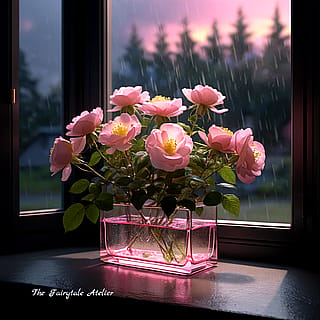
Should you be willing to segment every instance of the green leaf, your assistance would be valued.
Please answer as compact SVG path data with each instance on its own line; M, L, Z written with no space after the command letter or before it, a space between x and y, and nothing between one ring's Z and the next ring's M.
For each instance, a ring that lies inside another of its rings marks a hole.
M233 170L228 166L223 166L218 172L218 173L225 182L233 184L236 184L236 176Z
M111 180L111 179L114 174L114 172L110 169L108 169L104 174L105 179L107 180Z
M83 201L92 202L95 200L96 196L94 194L90 193L80 199Z
M135 111L135 109L134 105L128 105L130 106L126 106L121 109L121 112L124 113L128 113L129 115L133 115Z
M185 168L181 169L178 169L173 172L170 173L170 176L173 178L178 178L184 176L185 176L186 170L185 172Z
M200 186L205 184L205 181L201 178L198 176L192 176L190 180L190 186L193 188L199 188Z
M77 181L71 186L69 192L75 194L80 194L85 191L88 187L90 182L86 179L81 179Z
M172 195L181 194L181 190L185 187L183 185L175 183L170 183L168 187L166 191L167 191L168 194L174 194Z
M82 222L85 214L85 210L83 205L80 203L75 203L70 206L64 213L63 220L63 224L65 232L71 231L76 229Z
M165 179L161 177L157 178L154 182L154 186L157 192L160 192L163 188L165 184Z
M180 122L177 123L177 124L182 127L187 134L190 134L191 132L191 127L188 125L184 123Z
M223 183L218 183L217 186L226 188L237 189L235 185L227 183L225 183L221 182Z
M136 152L143 151L144 149L144 145L145 143L143 138L139 138L141 139L138 139L132 144L131 151Z
M157 191L154 185L151 185L147 187L147 194L148 198L152 197L156 192Z
M213 186L215 186L215 182L212 176L208 177L205 181L208 185Z
M136 169L137 173L138 172L142 169L145 168L151 164L149 155L146 155L137 159L136 160L136 165L135 163Z
M188 120L190 123L194 123L196 119L196 114L191 115L188 119Z
M164 213L169 217L175 210L177 205L177 201L175 197L169 196L166 197L162 199L160 204L162 209L163 209Z
M201 178L198 176L192 176L191 180L201 184L205 184L205 181Z
M145 118L142 118L140 122L142 127L148 127L149 123L150 125L151 118L143 117Z
M148 198L147 193L143 190L137 190L132 192L131 202L136 209L139 210L143 207L143 205Z
M88 165L92 167L93 166L94 166L99 163L99 162L101 159L101 154L100 156L99 152L95 151L96 152L93 152L90 158Z
M113 196L111 193L103 192L104 193L100 193L100 194L97 198L95 202L96 206L100 209L103 210L108 211L113 209Z
M220 192L216 191L209 191L205 197L204 197L203 201L204 205L209 206L216 206L220 203L221 203L222 198L222 194Z
M97 222L99 215L99 208L94 204L90 204L85 210L85 214L88 219L93 223L95 224Z
M232 194L224 194L222 198L222 204L223 208L232 214L236 216L238 216L240 211L240 201L238 197L236 195Z
M180 206L182 206L190 210L191 211L195 211L196 209L196 207L195 202L189 199L183 199L177 202L179 203L176 203Z
M90 183L89 186L89 192L92 194L97 195L101 193L102 189L101 183L97 182L95 183Z
M120 186L126 186L131 182L131 178L127 176L122 176L124 177L121 177L115 180L115 183Z
M201 168L202 170L205 164L203 161L203 159L201 159L199 155L192 155L194 154L190 155L189 166L191 165L196 167L197 166Z
M147 167L143 167L142 169L137 172L136 176L141 178L145 178L149 176L150 173Z
M144 179L135 179L135 180L131 182L128 184L128 188L131 190L138 189L145 185L145 183L146 183Z

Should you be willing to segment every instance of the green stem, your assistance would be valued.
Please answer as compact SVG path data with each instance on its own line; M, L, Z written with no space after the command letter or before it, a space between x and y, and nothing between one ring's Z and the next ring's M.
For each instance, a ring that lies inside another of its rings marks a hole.
M163 196L165 193L165 191L168 185L170 185L172 181L172 177L167 172L163 188L162 189L159 193L158 199L157 202L157 206L159 206L163 197Z
M198 114L196 111L196 117L194 122L193 122L190 134L191 137L193 134L194 129L196 124L198 120L199 115Z
M174 238L170 235L167 236L171 239L171 244L169 247L166 240L161 231L163 230L159 230L155 227L151 227L150 225L149 230L149 231L151 235L156 242L163 256L166 261L171 262L173 259L174 261L179 262L175 255L173 251L172 245L175 245L176 247L180 252L183 258L184 256L185 258L185 253L179 246L175 238ZM140 230L130 241L127 247L128 248L130 249L141 233L142 233L144 226L143 225ZM140 210L138 212L140 215L142 219L143 223L147 224L147 219Z
M202 179L205 180L211 176L211 175L215 173L221 169L225 166L230 166L234 165L237 161L239 157L238 155L232 155L232 157L226 161L228 162L226 163L224 162L221 164L216 168L214 168L214 170L208 175L204 178Z
M174 244L176 247L180 252L183 257L185 256L185 252L180 248L179 244L176 240L176 239L171 237L171 235L167 235L171 238L171 240ZM178 262L176 259L175 260Z
M110 166L111 167L115 168L114 167L113 164L110 162L108 158L107 159L103 153L102 153L97 144L96 141L93 141L95 146L96 150L100 155Z
M93 173L104 181L106 182L110 182L106 180L104 176L103 176L91 167L86 163L80 160L81 161L79 165L78 164L78 168L80 164L81 165L85 167L91 171Z
M159 238L154 229L154 227L150 227L150 231L153 237L157 243L160 249L163 254L168 252L168 250L165 242L163 238L163 237L159 236ZM161 237L162 239L162 241L165 246L165 248L164 248L159 239Z
M130 159L129 155L127 154L127 150L123 151L123 153L125 157L128 167L128 169L129 167L132 175L132 179L133 178L135 177L135 173L132 165Z

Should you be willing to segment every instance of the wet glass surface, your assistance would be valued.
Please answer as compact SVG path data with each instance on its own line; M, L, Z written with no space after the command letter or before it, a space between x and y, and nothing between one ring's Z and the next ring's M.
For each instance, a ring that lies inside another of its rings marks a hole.
M266 151L266 165L262 175L251 184L237 183L237 190L229 190L241 198L241 211L237 220L287 223L291 223L291 26L290 21L291 9L289 0L262 1L248 0L244 1L230 0L209 1L151 0L118 0L112 2L112 85L113 89L123 86L133 86L140 85L149 92L151 97L158 95L183 98L184 105L189 105L181 92L181 88L193 88L196 84L209 85L221 91L226 97L224 105L230 111L221 115L211 113L211 123L206 122L202 125L207 129L212 123L226 127L233 131L243 128L252 128L255 140L263 143ZM219 206L219 219L236 219ZM179 117L179 121L187 121L188 111Z
M55 177L50 177L49 164L50 147L51 149L54 139L62 133L62 96L61 79L62 75L61 66L61 0L20 0L20 27L19 76L20 121L19 125L20 143L20 211L53 209L62 207L62 200L61 185L59 174Z

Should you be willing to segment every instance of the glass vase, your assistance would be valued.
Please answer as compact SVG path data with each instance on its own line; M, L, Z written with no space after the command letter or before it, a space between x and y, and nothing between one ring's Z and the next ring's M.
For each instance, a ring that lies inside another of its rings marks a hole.
M115 204L113 210L100 212L100 257L102 261L112 264L183 275L190 275L214 266L217 262L217 207L198 206L197 211L200 215L187 209L177 208L171 216L167 217L160 207L145 207L138 211L131 205Z

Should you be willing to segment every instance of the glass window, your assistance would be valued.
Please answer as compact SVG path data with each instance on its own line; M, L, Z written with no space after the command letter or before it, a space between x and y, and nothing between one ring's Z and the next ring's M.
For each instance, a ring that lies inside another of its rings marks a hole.
M54 138L62 134L62 103L61 74L61 0L20 0L20 22L19 72L20 132L20 211L56 209L62 207L62 186L59 176L50 177L48 152L53 144Z
M253 0L203 0L161 0L117 0L112 2L112 85L113 89L123 86L139 85L150 92L150 96L160 95L184 98L181 88L193 88L196 84L209 85L219 90L226 96L225 105L230 111L221 115L211 114L212 123L225 126L233 131L249 127L253 129L255 140L262 142L266 150L266 167L261 177L251 184L237 183L237 189L229 191L238 194L241 200L241 211L238 220L264 222L291 223L291 51L291 27L290 23L291 9L290 0L257 1ZM220 207L219 219L236 219ZM187 121L187 114L179 121ZM204 123L207 128L211 123Z

